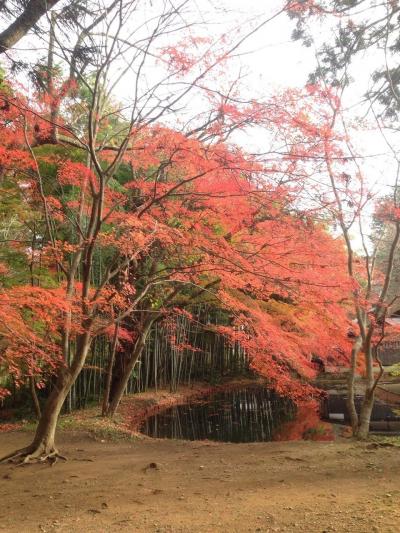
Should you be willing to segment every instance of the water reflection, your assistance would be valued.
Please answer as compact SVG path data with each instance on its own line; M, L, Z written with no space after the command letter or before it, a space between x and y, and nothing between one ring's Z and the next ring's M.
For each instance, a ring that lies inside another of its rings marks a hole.
M174 406L147 419L141 429L143 433L153 437L193 440L201 440L205 439L229 442L257 442L274 440L279 428L296 418L296 409L292 402L279 396L272 391L260 386L252 386L244 388L217 393L206 400L193 402L184 405Z

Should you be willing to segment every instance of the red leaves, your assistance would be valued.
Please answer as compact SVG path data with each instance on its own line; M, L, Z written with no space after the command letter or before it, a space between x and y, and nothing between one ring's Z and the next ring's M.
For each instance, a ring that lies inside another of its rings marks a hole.
M5 146L0 146L0 166L4 169L2 170L8 169L14 171L18 169L22 171L31 170L34 165L31 156L24 151L15 148L11 150Z
M182 75L188 73L193 67L197 63L197 58L189 54L181 44L180 48L171 46L163 49L162 54L167 62L169 67L172 71L176 71Z
M291 14L298 14L296 15L305 14L311 15L316 14L322 14L327 11L315 0L291 0L286 6L286 10Z
M216 331L241 344L250 355L254 369L268 378L277 390L296 399L313 393L313 389L298 380L299 375L309 379L315 375L315 369L311 363L311 354L318 353L323 359L344 362L349 348L346 337L348 323L345 312L337 302L346 298L351 288L345 273L345 260L341 246L330 237L320 225L312 223L312 217L296 218L285 213L286 193L283 189L276 190L270 185L258 188L241 170L251 168L246 158L222 145L209 148L205 162L201 144L192 142L184 166L193 158L193 167L198 168L211 163L213 168L203 176L197 178L187 186L184 178L170 196L166 193L174 187L174 177L181 163L176 150L171 156L172 182L158 184L135 181L131 186L139 188L149 200L146 221L153 220L157 235L165 235L166 239L154 241L165 250L166 257L174 264L169 275L169 279L201 285L201 275L214 276L218 279L218 304L233 313L235 318L231 326L215 327ZM175 146L185 155L185 140L181 138ZM293 303L278 306L279 300L290 299ZM156 200L164 195L161 208ZM161 137L155 135L152 139L161 142ZM189 266L189 257L197 258ZM278 300L272 305L271 295ZM175 270L180 264L183 271ZM176 342L172 334L170 342ZM153 194L153 205L149 194ZM147 250L151 254L151 245Z
M316 374L310 358L316 352L323 360L341 363L347 348L347 319L345 309L338 303L346 300L351 288L347 282L342 246L332 238L307 209L297 214L297 193L301 191L313 157L319 158L331 144L330 154L335 153L333 132L329 129L324 98L331 102L332 95L319 93L315 86L302 92L290 91L266 104L252 102L240 106L227 101L214 102L217 115L201 132L208 141L159 125L133 130L123 162L130 171L131 181L126 184L126 175L104 176L68 158L68 151L59 157L38 156L39 162L57 166L55 187L45 190L44 210L56 231L51 243L41 247L41 258L50 269L58 273L53 282L55 287L16 287L4 291L0 316L6 325L1 333L7 341L4 363L17 380L32 374L44 375L59 364L64 332L73 340L86 331L92 339L98 335L113 336L116 316L129 317L131 332L122 322L118 333L120 343L134 343L141 324L135 317L156 312L168 317L172 313L190 316L184 308L200 295L231 316L230 324L214 328L233 342L239 342L250 356L252 367L267 378L278 391L296 399L313 394L313 389L304 382ZM226 126L240 128L250 122L266 125L294 148L282 157L261 163L238 148L221 141ZM195 65L181 48L168 50L171 65L185 73ZM169 326L169 340L176 350L193 349L186 338L177 339L171 322ZM61 280L76 259L79 263L68 289ZM9 165L32 164L16 151ZM110 154L99 150L97 156L101 164L111 161ZM314 97L320 104L314 108L310 102ZM290 181L290 187L283 184L282 177ZM9 158L5 146L2 153Z
M205 66L215 59L211 53L210 47L211 39L206 37L188 35L185 39L173 46L164 47L161 51L160 56L167 64L169 70L179 76L183 76L190 73L194 68L196 66Z
M125 347L121 344L121 340L131 344L135 341L135 336L133 333L122 327L118 327L117 336L117 349L121 350ZM104 330L104 334L106 335L110 342L114 340L113 339L115 334L115 325L110 325Z
M386 199L377 204L375 214L376 219L385 222L392 222L392 223L400 221L400 207L394 204L394 202Z
M69 185L78 187L85 190L89 182L91 186L95 191L97 188L97 180L95 176L87 166L81 163L77 162L67 161L60 168L57 176L58 180L61 185Z
M65 299L65 295L63 289L44 289L37 287L24 286L0 291L0 336L2 340L1 366L13 375L17 384L27 376L49 374L59 365L63 363L61 358L60 343L60 325L66 313L70 308Z
M21 423L1 423L0 426L0 433L6 433L4 432L14 431L21 428L24 425ZM2 397L2 393L5 390L0 388L0 398Z

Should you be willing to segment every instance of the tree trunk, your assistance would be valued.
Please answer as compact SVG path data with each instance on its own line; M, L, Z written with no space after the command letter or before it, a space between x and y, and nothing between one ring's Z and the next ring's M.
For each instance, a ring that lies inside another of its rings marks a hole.
M55 460L60 456L55 445L55 435L58 418L62 408L65 399L73 382L71 372L63 367L60 371L54 387L47 400L38 424L33 441L29 446L13 452L1 458L0 462L16 459L23 459L24 464L36 459L43 461L48 459Z
M136 363L142 355L148 335L153 324L157 320L158 316L153 316L145 320L141 330L133 348L131 355L124 368L118 381L113 389L113 393L109 405L107 416L112 418L115 414L123 395L134 367Z
M115 359L116 349L118 338L118 328L119 330L118 323L115 327L113 340L111 349L109 359L107 370L105 387L104 391L102 407L102 417L107 416L109 408L110 394L112 378L112 372L114 364Z
M25 448L13 452L5 456L0 458L0 462L19 458L23 458L23 462L27 463L36 459L43 461L48 459L54 461L59 457L65 459L59 454L55 444L55 434L59 415L65 400L72 386L82 369L88 353L91 344L90 333L85 333L80 340L80 350L77 352L70 368L62 367L59 371L53 388L46 402L37 427L33 441L30 445Z
M373 362L373 358L371 342L373 331L372 325L369 329L364 348L366 371L366 384L364 398L361 409L359 420L359 427L356 435L358 439L363 440L368 438L370 422L374 401L375 392L374 383Z
M363 440L367 439L369 434L370 421L372 413L374 402L374 391L368 388L365 393L364 401L363 402L359 419L359 425L358 430L356 435L358 439Z
M145 346L145 338L137 342L136 343L131 355L129 359L126 363L124 370L115 386L111 400L109 404L108 409L106 414L111 418L115 415L128 383L130 377L134 367L136 363L139 359L142 354L143 350Z
M50 144L58 144L58 131L57 122L59 118L59 113L60 101L59 97L56 93L55 83L54 60L55 30L57 17L54 11L51 12L48 55L47 76L48 76L47 85L48 96L50 97L50 130L48 142Z
M41 449L43 454L48 454L56 451L55 442L55 434L58 418L65 400L73 382L71 373L67 369L62 369L50 394L45 405L43 412L38 424L32 446L34 450Z
M352 428L353 436L357 436L359 421L358 416L355 405L355 382L357 363L357 357L361 348L362 344L362 337L358 336L355 341L352 348L351 357L351 364L348 377L348 381L347 386L348 390L347 405L350 417L351 424Z
M19 41L39 20L44 14L57 4L58 0L30 0L25 6L24 10L18 18L7 28L0 34L0 54L5 52Z
M29 376L29 383L31 395L35 413L38 420L41 416L41 409L36 390L36 386L35 379L32 375L30 378Z

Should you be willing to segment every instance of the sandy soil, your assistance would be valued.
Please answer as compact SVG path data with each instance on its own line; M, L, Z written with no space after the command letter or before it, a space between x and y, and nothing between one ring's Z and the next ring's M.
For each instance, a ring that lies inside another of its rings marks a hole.
M144 439L118 442L98 441L81 432L60 432L58 441L62 451L68 455L68 461L51 467L47 465L32 465L21 467L0 464L0 532L111 532L118 531L141 532L276 532L400 532L400 449L391 447L377 448L372 444L358 444L350 441L235 444ZM0 455L16 447L26 444L31 435L22 431L1 434L0 439Z

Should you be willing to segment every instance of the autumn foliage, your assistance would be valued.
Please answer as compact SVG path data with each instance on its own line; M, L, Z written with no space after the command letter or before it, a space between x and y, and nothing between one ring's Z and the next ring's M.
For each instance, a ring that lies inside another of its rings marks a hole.
M348 353L346 304L349 288L345 272L343 247L312 214L298 207L299 174L304 165L303 154L311 140L322 136L307 119L304 108L294 115L288 112L288 98L293 105L295 95L291 92L263 106L254 103L245 109L232 106L224 108L225 119L242 122L245 115L287 135L297 126L304 140L282 159L271 163L249 156L238 147L220 140L221 124L210 123L208 134L214 141L206 143L196 137L161 125L133 128L123 159L104 187L95 168L86 166L83 151L71 147L47 149L38 142L37 105L28 106L24 98L8 89L1 101L1 128L0 164L2 175L24 206L37 212L40 240L33 251L28 243L10 242L26 259L26 270L37 273L18 284L13 284L13 265L2 264L1 307L2 368L20 383L27 376L36 375L39 385L66 361L61 347L66 334L70 339L77 338L89 327L91 336L112 335L116 321L120 324L119 334L127 342L135 342L142 317L155 312L165 317L188 308L201 295L230 316L228 325L215 326L215 331L242 345L250 355L252 368L267 378L277 391L297 399L310 395L313 389L307 383L316 373L311 360L313 353L333 365L345 364ZM93 203L100 194L103 198L99 227L82 266L89 260L103 264L103 274L87 286L80 281L81 274L67 284L65 274L87 244L85 230L93 210ZM114 151L106 146L98 157L103 169L113 164Z

